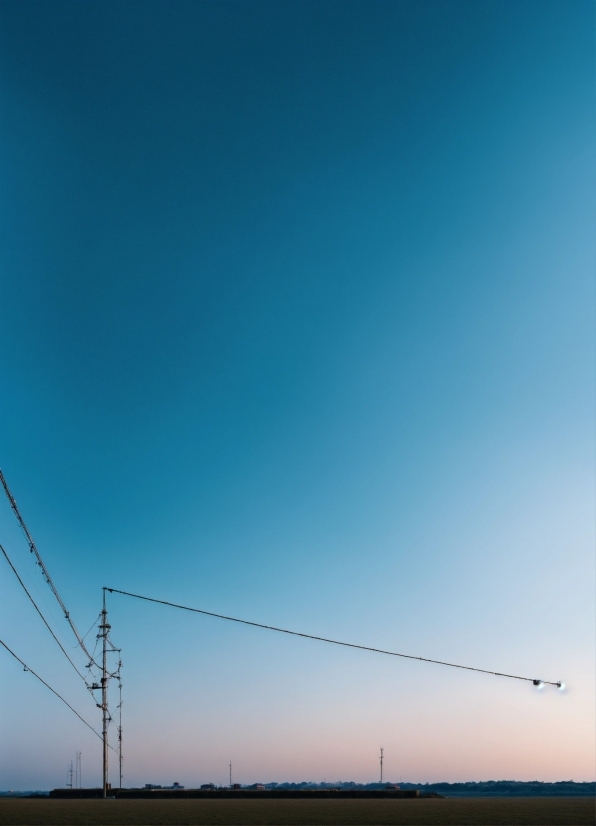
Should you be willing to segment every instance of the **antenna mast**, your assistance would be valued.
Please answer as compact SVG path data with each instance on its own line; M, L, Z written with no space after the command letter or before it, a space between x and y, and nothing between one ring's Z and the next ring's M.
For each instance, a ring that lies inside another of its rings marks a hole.
M229 781L230 789L234 788L233 787L232 780L232 762L230 758L229 769Z
M384 753L384 749L380 747L380 782L382 785L383 781L383 769Z

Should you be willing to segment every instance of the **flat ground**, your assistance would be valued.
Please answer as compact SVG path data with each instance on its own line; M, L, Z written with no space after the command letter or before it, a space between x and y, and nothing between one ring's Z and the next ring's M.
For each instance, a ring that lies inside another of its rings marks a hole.
M596 824L593 798L486 798L452 799L355 800L274 800L68 800L0 799L0 826L370 826L431 826L436 823L452 826L580 826Z

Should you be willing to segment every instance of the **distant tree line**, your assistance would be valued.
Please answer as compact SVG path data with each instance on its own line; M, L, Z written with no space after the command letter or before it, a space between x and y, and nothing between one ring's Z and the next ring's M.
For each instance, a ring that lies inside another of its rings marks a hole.
M419 784L406 782L392 783L371 783L365 784L347 781L317 783L313 781L257 784L269 789L275 788L292 790L307 789L355 789L378 790L394 785L398 786L402 789L417 789L423 792L433 792L450 797L456 797L541 796L596 796L596 783L590 782L561 781L555 782L499 780L492 781L452 783L433 783ZM251 787L256 788L257 783Z

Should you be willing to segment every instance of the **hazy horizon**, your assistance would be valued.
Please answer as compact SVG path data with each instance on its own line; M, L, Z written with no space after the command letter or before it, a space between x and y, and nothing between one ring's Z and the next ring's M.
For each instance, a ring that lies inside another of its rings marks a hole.
M475 785L484 786L488 784L496 784L511 783L526 786L533 785L537 783L548 786L559 784L572 784L576 786L593 786L596 781L574 781L564 780L552 782L546 781L514 781L504 779L500 780L466 781L453 783L440 781L421 783L410 780L405 780L399 779L390 779L381 783L379 781L366 784L355 781L336 780L332 781L296 781L288 780L280 782L258 781L252 783L238 784L243 788L250 788L257 785L268 787L300 786L326 787L349 786L363 787L400 785L405 788L407 786ZM168 785L165 781L161 784L155 783L144 784L138 788L149 786L155 789L169 789L174 785L171 781ZM17 790L0 790L0 795L9 792L48 792L52 789L31 789ZM229 784L215 784L205 781L204 785L211 785L218 789L230 789ZM199 788L199 784L184 787L181 783L181 788L192 789ZM63 788L66 784L62 784L59 788ZM100 784L94 788L101 788Z

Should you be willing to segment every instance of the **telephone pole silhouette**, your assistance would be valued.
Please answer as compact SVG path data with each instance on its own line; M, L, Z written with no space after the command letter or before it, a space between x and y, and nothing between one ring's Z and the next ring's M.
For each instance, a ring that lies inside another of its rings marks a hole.
M108 726L112 719L109 711L108 700L108 686L110 679L117 678L121 689L120 669L122 664L119 656L116 670L111 674L108 669L108 654L116 653L120 656L121 650L114 646L109 636L111 626L108 622L108 614L106 604L106 588L103 587L103 606L101 611L98 638L102 640L102 657L101 670L102 674L100 682L101 694L101 704L96 704L102 709L102 730L103 758L103 784L102 797L106 799L109 786L108 779L108 749L110 748L108 738ZM122 729L120 716L120 724L118 728L118 748L120 775L120 787L122 782ZM120 693L120 709L122 704Z

